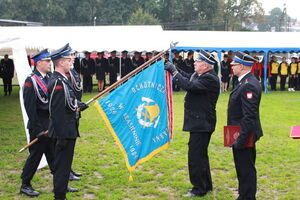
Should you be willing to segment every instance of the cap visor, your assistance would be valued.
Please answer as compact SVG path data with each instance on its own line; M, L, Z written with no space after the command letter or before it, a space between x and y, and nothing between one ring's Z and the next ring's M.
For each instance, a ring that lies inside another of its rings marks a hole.
M229 64L233 65L237 65L242 64L235 61L233 61Z

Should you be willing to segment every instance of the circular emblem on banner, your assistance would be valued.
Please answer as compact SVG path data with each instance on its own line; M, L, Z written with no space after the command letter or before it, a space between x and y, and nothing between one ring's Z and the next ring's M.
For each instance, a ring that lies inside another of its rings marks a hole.
M148 127L152 127L156 128L159 122L160 116L160 109L158 105L155 101L151 99L146 97L142 97L142 101L143 103L139 105L137 109L136 108L137 113L136 115L138 119L139 124L143 126L144 128Z

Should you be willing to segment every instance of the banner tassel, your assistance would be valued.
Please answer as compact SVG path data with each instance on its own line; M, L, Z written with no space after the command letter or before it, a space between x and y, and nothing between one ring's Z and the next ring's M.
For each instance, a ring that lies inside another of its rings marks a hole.
M128 178L129 182L132 182L133 180L133 178L130 172L129 179Z

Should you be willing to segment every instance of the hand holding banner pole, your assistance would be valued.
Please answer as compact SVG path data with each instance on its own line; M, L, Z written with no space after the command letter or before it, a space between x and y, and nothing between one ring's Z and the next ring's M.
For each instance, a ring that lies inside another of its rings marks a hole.
M36 138L35 139L30 142L30 143L26 145L22 148L19 150L19 153L23 152L25 150L34 144L40 139ZM47 129L44 133L46 136L48 134L48 130Z

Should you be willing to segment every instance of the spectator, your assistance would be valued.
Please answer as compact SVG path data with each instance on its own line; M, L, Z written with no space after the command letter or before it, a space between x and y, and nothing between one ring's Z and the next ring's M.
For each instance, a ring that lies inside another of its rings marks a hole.
M185 63L184 70L187 74L188 73L194 73L194 60L193 55L194 57L194 53L193 51L189 51L188 54L187 58L184 60L184 65Z
M108 61L104 56L104 52L102 51L97 53L98 57L95 61L95 68L96 78L98 81L98 92L100 92L104 89L105 79L105 74L108 69Z
M277 62L277 58L276 56L272 56L270 63L270 70L271 76L270 80L271 88L272 91L276 91L277 77L278 77L279 69L278 71L279 67L279 63Z
M130 73L133 69L132 68L132 62L130 58L128 56L128 51L124 50L123 52L122 50L121 65L121 77L123 77ZM150 56L149 59L151 59ZM152 53L151 54L152 56Z
M262 70L263 68L263 64L259 62L259 58L257 57L253 57L258 61L254 62L254 63L252 67L251 72L257 79L257 80L261 81Z
M119 76L120 71L119 69L120 65L119 65L120 63L119 58L116 57L116 52L115 50L110 52L111 56L108 58L108 62L110 77L109 75L110 81L110 85L114 84L117 80L117 76Z
M179 52L176 50L174 50L173 53L173 63L175 66L177 68L181 70L185 69L184 68L184 60L183 62L182 57L179 56ZM180 91L180 87L173 79L173 91Z
M7 93L10 97L12 90L12 79L14 75L14 64L12 58L11 60L7 54L6 54L2 60L0 62L1 74L2 80L3 78L4 90L5 96L7 96Z
M222 85L221 90L224 92L226 92L228 88L229 76L231 67L230 63L228 59L228 55L224 53L223 60L221 63L221 79Z
M146 62L151 59L152 59L153 55L153 53L152 52L148 52L147 51L146 56L145 62Z
M93 59L91 58L90 57L91 52L86 51L85 54L85 59L84 57L81 61L80 73L82 74L83 78L83 92L92 92L92 86L93 88L92 81L92 77L95 72L95 63Z
M141 53L136 51L134 54L134 57L132 59L133 69L134 69L142 65L142 63L143 65L145 61L144 60L142 56L141 58Z
M285 90L286 80L286 79L288 75L288 63L286 61L286 57L284 57L283 56L282 61L279 66L280 83L280 90L283 91Z
M74 67L74 68L79 75L80 73L80 60L77 56L77 51L75 51Z
M288 82L289 86L288 91L294 92L295 90L297 78L296 77L298 69L298 65L297 61L295 57L292 57L291 61L292 61L290 65L289 66L288 72L289 74L289 84Z

